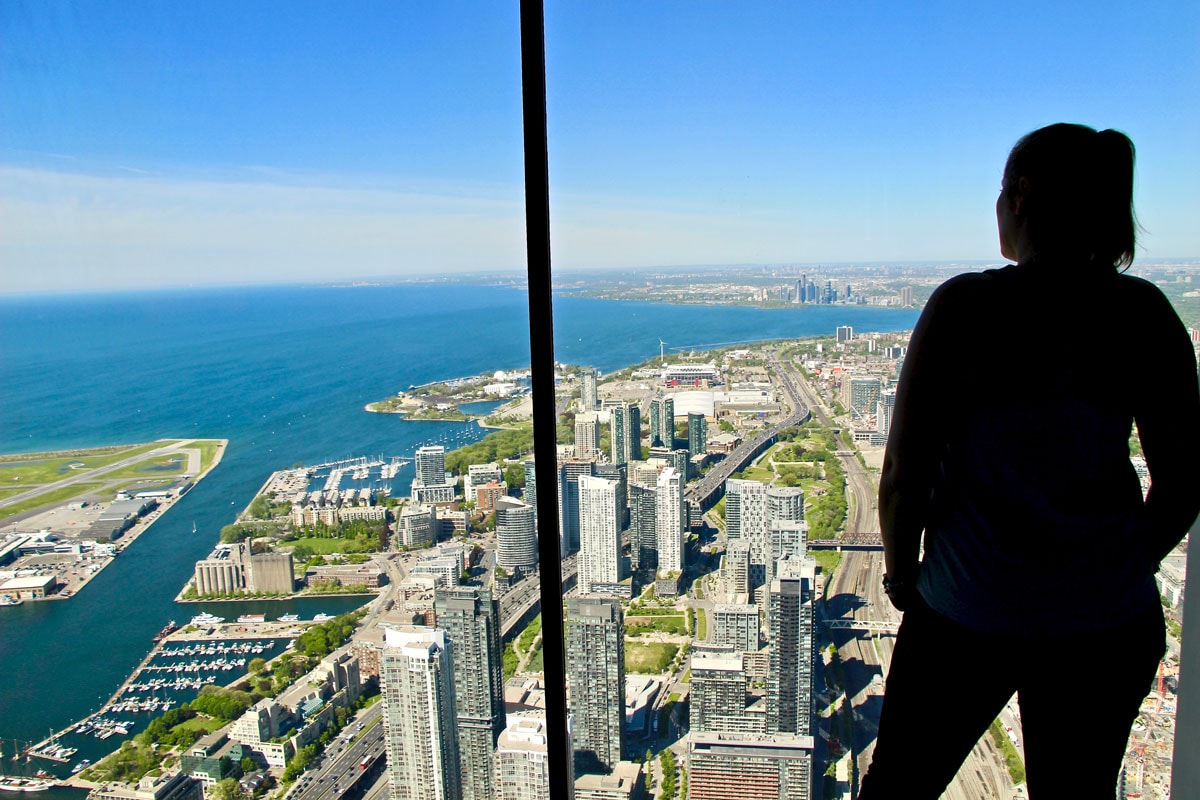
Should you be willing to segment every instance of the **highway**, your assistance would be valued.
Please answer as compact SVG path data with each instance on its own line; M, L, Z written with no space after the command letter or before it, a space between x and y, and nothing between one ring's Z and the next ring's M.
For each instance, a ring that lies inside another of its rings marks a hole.
M384 734L381 716L382 701L359 713L357 720L350 722L340 735L331 741L325 751L309 769L304 772L293 786L288 796L289 800L339 800L343 798L357 799L363 797L384 771L386 756L384 752Z

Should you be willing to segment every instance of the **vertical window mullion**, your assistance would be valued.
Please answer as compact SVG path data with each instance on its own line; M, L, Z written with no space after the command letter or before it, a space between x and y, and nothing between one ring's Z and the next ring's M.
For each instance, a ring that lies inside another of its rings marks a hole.
M552 310L544 24L543 0L522 0L520 6L521 50L529 318L535 457L540 455L546 475L554 475L556 458L556 422ZM543 480L538 487L537 518L543 644L549 786L551 800L567 800L571 797L570 768L572 755L567 728L566 690L563 633L562 579L558 539L557 488L555 480Z

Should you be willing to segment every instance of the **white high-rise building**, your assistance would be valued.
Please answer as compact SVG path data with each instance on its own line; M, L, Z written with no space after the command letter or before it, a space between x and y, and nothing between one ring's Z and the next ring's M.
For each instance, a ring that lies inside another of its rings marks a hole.
M469 465L468 470L464 478L463 496L465 501L474 501L476 497L476 489L492 482L501 483L505 481L504 473L497 462Z
M767 514L769 520L799 521L804 519L804 494L802 489L798 487L772 486L767 489Z
M444 631L426 627L406 626L386 630L380 668L384 731L391 800L461 800L462 795L451 645Z
M804 521L771 520L770 525L771 549L773 562L783 558L798 558L807 555L807 545L808 523Z
M496 790L496 800L543 800L549 793L548 748L548 733L544 712L529 712L508 716L506 728L499 737L495 758Z
M621 581L620 569L621 545L619 518L620 512L617 501L617 481L584 475L578 478L580 530L580 549L578 563L578 587L581 594L591 593L595 584L615 584Z
M683 479L679 472L672 467L666 467L659 473L656 490L655 517L658 563L659 572L683 571L685 565L684 532Z
M445 447L440 445L427 445L419 448L416 452L414 461L415 483L421 486L431 486L444 484L446 480L445 459Z
M727 539L744 539L750 545L750 587L752 591L757 587L765 584L771 559L771 553L768 520L767 485L758 481L739 479L729 479L725 483Z
M535 510L533 506L511 497L503 497L496 502L495 512L497 547L496 564L512 575L519 569L531 569L537 565L539 557L536 529Z
M592 412L584 412L575 416L575 450L577 458L588 460L598 458L600 451L600 428L598 415Z

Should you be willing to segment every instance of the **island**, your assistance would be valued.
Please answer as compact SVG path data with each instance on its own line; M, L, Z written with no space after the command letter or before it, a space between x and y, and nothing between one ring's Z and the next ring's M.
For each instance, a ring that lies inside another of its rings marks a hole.
M30 601L65 599L74 595L221 461L228 439L161 439L153 442L51 452L0 455L0 605L11 606Z

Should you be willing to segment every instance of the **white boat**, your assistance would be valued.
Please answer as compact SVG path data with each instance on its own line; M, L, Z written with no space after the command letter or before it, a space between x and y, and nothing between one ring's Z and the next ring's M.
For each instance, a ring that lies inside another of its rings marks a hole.
M265 614L245 614L238 617L237 621L240 623L254 623L265 622L266 620Z
M313 622L319 623L328 621L334 619L334 616L326 613L317 613L313 618Z
M191 624L201 626L218 624L225 621L225 617L220 617L206 612L195 616L191 620Z
M12 776L0 776L0 791L19 792L37 792L49 789L57 785L56 781L47 779L29 778L23 778Z
M281 615L278 619L278 621L283 622L294 622L299 621L299 615L294 613Z

